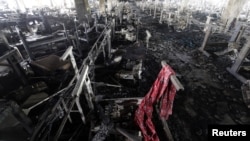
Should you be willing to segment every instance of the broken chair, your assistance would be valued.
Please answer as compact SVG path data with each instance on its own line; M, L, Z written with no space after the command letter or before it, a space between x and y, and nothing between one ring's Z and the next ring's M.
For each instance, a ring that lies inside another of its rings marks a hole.
M3 94L7 94L8 92L13 90L20 86L21 85L25 85L28 83L27 78L25 74L25 72L21 65L22 61L23 63L23 58L17 47L11 46L9 44L3 33L0 33L0 55L0 64L1 68L0 71L3 72L8 72L6 76L11 76L11 78L9 77L7 81L4 81L5 78L8 78L6 77L1 77L0 85L1 89L0 87L1 96L3 96ZM16 81L14 83L12 80L16 79L16 77L20 78Z
M226 50L215 52L214 54L218 55L219 56L220 56L235 50L236 48L236 51L239 47L239 43L242 36L245 30L245 27L241 25L238 25L235 30L230 39L228 44L228 48L224 49Z
M74 72L78 77L78 70L72 50L73 48L71 45L61 57L54 55L50 55L47 57L34 61L32 61L29 63L36 76L41 77L46 77L47 79L51 79L53 78L56 72L61 71L64 75L72 66L74 70ZM48 97L49 96L45 93L41 92L33 95L31 95L23 102L22 107L26 108L27 109L33 105L39 102ZM60 88L63 82L63 79L58 78L60 82L60 85L57 86ZM70 58L68 61L67 58Z
M73 38L69 37L69 36L65 28L64 24L62 24L64 29L60 30L48 35L43 35L29 36L25 35L20 27L16 26L16 30L21 41L21 45L23 46L25 51L27 55L28 56L24 58L27 58L29 60L35 60L38 58L48 54L49 51L50 55L52 53L56 54L57 53L64 51L67 46L74 45L74 43Z
M245 29L246 28L241 25L238 25L235 30L228 42L229 43L217 42L219 43L208 43L209 40L211 33L212 35L213 27L214 29L213 25L209 24L207 25L206 26L204 30L206 29L206 31L204 39L202 45L199 49L202 53L208 57L211 55L205 50L206 46L208 46L208 44L211 46L216 45L224 46L224 45L228 46L225 50L214 52L214 54L220 56L230 52L233 51L239 47L239 44L238 46L241 37L244 32Z
M35 74L42 76L49 75L56 73L58 71L62 71L64 72L70 69L71 65L73 67L75 75L76 74L78 73L78 69L76 63L72 50L74 49L72 48L74 47L70 46L61 57L60 57L56 55L50 55L46 57L34 61L30 61L30 65L33 70L34 70ZM68 56L71 59L67 60Z
M243 47L239 53L237 58L236 59L234 63L231 67L227 68L228 72L230 73L243 83L246 84L248 79L242 75L238 73L240 72L239 71L243 66L244 68L243 64L244 62L247 58L249 54L250 48L250 41L248 41Z

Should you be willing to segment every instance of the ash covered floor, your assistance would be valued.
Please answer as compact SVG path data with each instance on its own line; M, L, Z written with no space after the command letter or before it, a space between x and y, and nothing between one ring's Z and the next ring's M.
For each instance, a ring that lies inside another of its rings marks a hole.
M9 118L5 118L12 123L2 122L7 126L0 126L0 140L63 140L80 140L84 139L93 141L128 140L122 133L121 129L129 131L131 135L137 136L141 133L135 122L135 111L140 101L149 91L162 67L160 62L163 60L172 67L175 72L177 77L184 86L184 90L178 91L173 104L173 113L167 121L171 132L175 141L200 141L207 140L208 132L208 125L219 124L224 125L241 124L245 125L250 123L250 111L243 99L242 82L239 81L226 70L227 67L231 67L235 60L235 54L231 53L220 56L214 55L214 52L226 49L229 45L230 34L217 33L213 31L210 40L213 42L207 43L206 50L212 55L208 57L198 50L201 46L205 36L205 32L198 23L200 22L205 23L207 14L204 11L200 12L192 12L192 22L187 24L182 22L182 18L186 19L190 13L179 13L175 15L181 16L175 19L173 25L168 25L166 21L169 13L165 15L163 22L159 24L160 14L160 8L156 8L157 14L155 19L153 14L149 14L149 7L153 13L153 8L147 4L144 12L134 2L128 3L121 3L108 14L100 19L100 23L110 20L109 22L102 25L99 30L103 29L103 32L93 30L89 35L90 42L86 44L87 38L78 38L84 40L78 43L81 48L74 50L76 62L80 71L76 75L80 74L82 78L79 82L75 76L68 85L71 78L75 74L73 69L66 70L67 75L61 73L51 80L50 76L39 80L33 80L40 90L29 92L29 88L32 90L37 88L30 85L19 89L13 92L13 98L23 102L30 95L38 93L41 97L48 97L48 99L39 104L24 117L31 120L33 124L30 129L30 134L25 134L24 129L16 120ZM160 140L167 140L157 113L153 112L153 120ZM149 31L152 36L149 40L148 48L146 44L147 31ZM244 46L246 39L243 35L240 41L240 47ZM131 79L121 79L123 74L133 77ZM0 111L6 111L4 106L0 107ZM78 95L78 104L75 105L75 99ZM142 63L142 78L139 74L141 70L141 61ZM134 37L139 28L139 35ZM69 35L75 36L74 30ZM219 23L215 17L214 23ZM169 12L177 11L172 8ZM92 45L97 38L96 45ZM134 67L137 71L135 77ZM1 83L6 83L4 78ZM13 105L5 105L5 106L14 107ZM12 98L12 94L6 98ZM12 134L21 135L15 137ZM62 83L62 78L66 79ZM85 86L80 86L83 82ZM14 87L13 82L11 87ZM67 116L70 115L72 119Z
M207 140L208 128L208 124L250 124L250 111L245 104L242 97L242 93L241 89L242 83L232 76L225 68L232 66L232 62L228 56L221 56L219 57L214 55L208 58L198 50L202 43L204 35L197 27L192 27L183 31L173 31L172 28L168 28L167 23L159 24L158 18L155 19L146 12L137 11L141 17L141 34L143 35L145 30L149 30L152 34L144 63L145 70L142 74L148 79L147 84L152 82L160 69L160 64L161 60L166 60L169 65L175 70L179 79L184 86L186 90L177 92L174 103L173 111L173 115L169 117L168 124L175 141L196 141Z

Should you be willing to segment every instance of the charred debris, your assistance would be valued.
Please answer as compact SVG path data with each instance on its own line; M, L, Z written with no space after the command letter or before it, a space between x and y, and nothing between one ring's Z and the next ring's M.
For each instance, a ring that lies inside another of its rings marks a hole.
M250 20L249 16L250 4L248 0L224 0L220 1L194 0L91 0L37 1L32 2L25 0L0 0L1 5L0 18L0 141L78 141L82 140L95 141L138 141L145 140L145 136L135 122L135 112L154 83L161 69L169 65L176 74L169 76L169 83L173 83L176 89L176 95L172 106L172 112L167 120L160 116L159 106L163 102L157 101L154 106L151 119L160 140L191 141L201 141L207 139L209 124L250 124L250 98L249 51L250 47L249 32Z

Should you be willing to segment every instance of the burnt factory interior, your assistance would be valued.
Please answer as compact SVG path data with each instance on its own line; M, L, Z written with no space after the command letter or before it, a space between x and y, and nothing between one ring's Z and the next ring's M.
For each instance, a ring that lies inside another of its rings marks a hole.
M250 55L250 0L245 0L0 0L0 141L144 141L207 141L208 125L250 125Z

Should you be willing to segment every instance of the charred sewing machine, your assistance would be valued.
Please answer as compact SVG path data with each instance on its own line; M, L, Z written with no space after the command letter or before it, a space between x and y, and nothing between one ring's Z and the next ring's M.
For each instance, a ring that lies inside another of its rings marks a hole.
M17 45L19 46L23 46L26 52L26 58L30 58L28 59L33 60L36 58L38 58L47 54L57 53L61 51L61 52L66 50L67 47L73 44L73 40L72 39L68 34L63 23L61 23L62 28L63 29L55 32L55 33L47 35L42 35L36 34L39 25L35 24L37 23L32 23L35 25L29 25L30 35L24 34L24 30L23 32L17 25L16 29L18 34L21 41L21 43Z
M1 57L0 58L0 63L1 61L0 68L0 89L1 97L3 96L12 90L13 90L19 87L19 85L25 85L28 83L25 75L25 71L22 68L20 64L23 60L22 56L17 48L9 45L8 42L3 33L1 33L0 44L1 49L0 52ZM16 77L17 77L21 78L17 80L12 79Z

